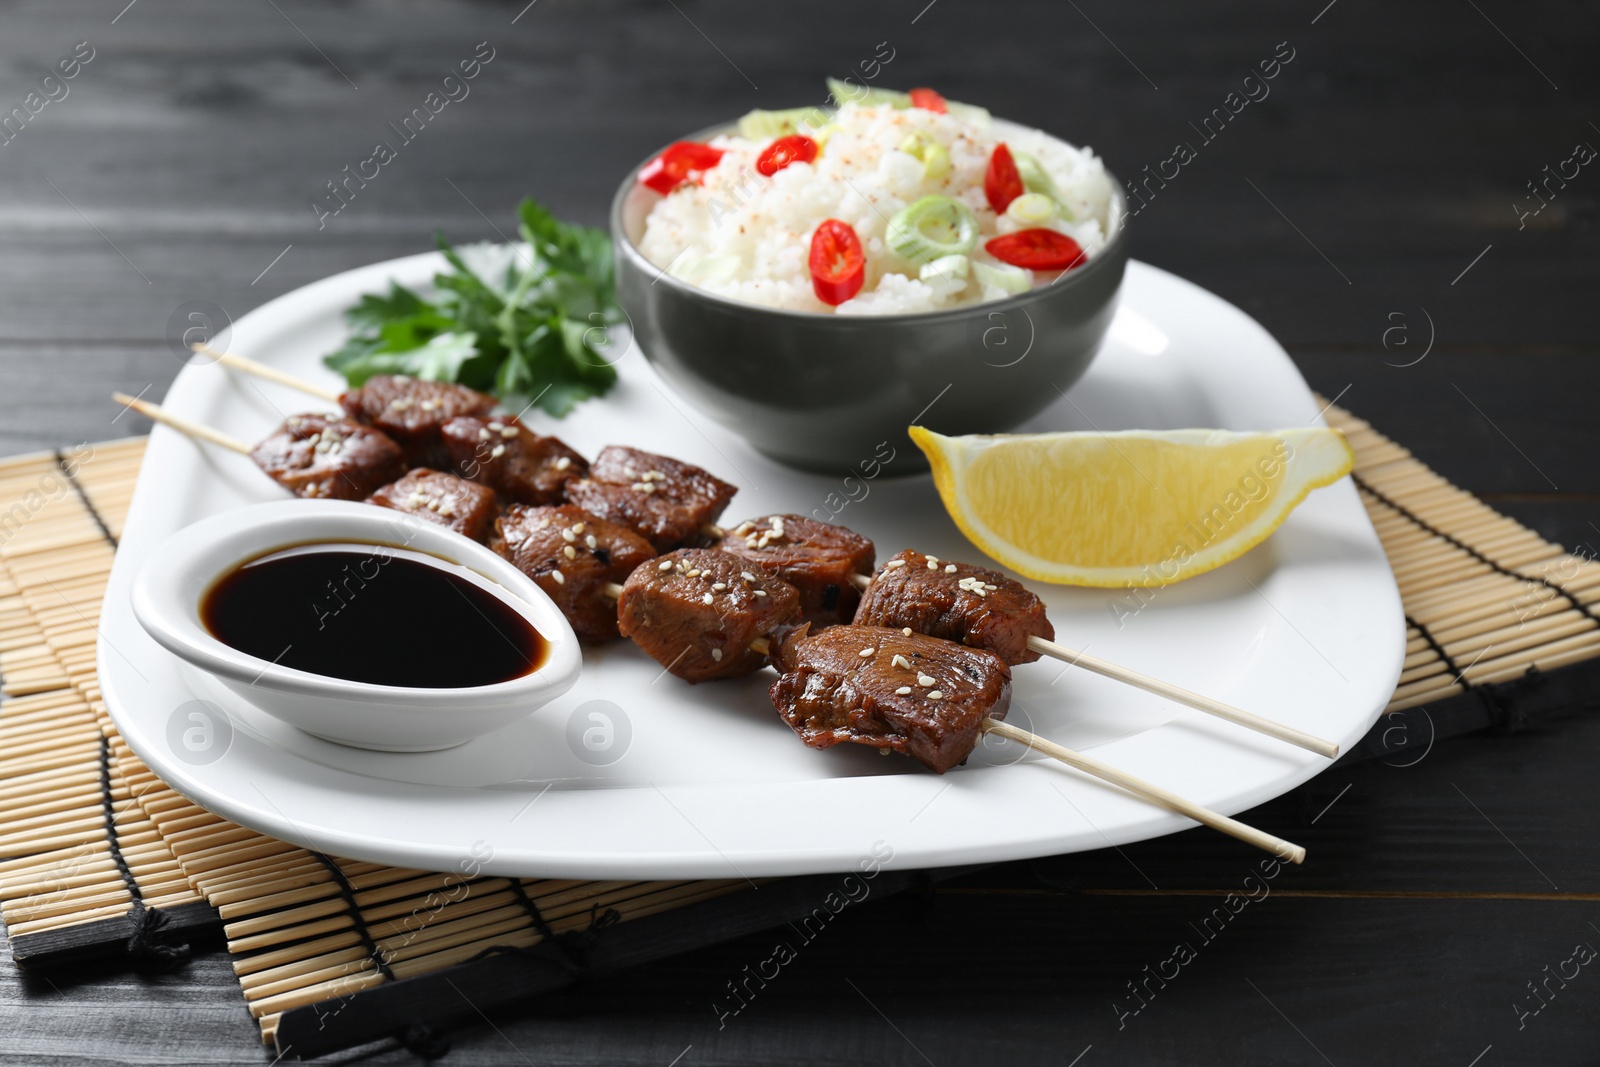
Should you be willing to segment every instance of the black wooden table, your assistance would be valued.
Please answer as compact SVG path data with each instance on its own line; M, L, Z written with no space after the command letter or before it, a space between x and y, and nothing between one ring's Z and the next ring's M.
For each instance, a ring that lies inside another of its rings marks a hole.
M143 431L106 400L112 388L159 397L180 366L166 338L173 309L203 299L237 316L271 297L343 269L429 248L435 228L459 239L492 239L519 197L532 192L562 216L597 223L624 168L667 138L747 110L813 102L822 77L892 48L884 85L927 85L1094 146L1124 178L1158 175L1180 141L1198 150L1135 219L1136 255L1213 289L1257 317L1286 344L1313 385L1404 442L1445 475L1568 547L1600 545L1595 395L1600 394L1600 263L1594 231L1600 164L1573 167L1575 145L1600 146L1596 5L1465 0L1389 6L1352 0L1201 5L900 0L890 3L515 3L55 2L0 6L0 120L13 113L0 146L0 451L11 453ZM1548 980L1579 944L1600 945L1600 722L1579 710L1520 733L1453 740L1416 755L1334 771L1246 817L1309 846L1314 861L1254 889L1255 854L1204 830L1116 851L999 867L929 893L851 908L721 1028L711 1004L773 948L763 935L716 946L458 1034L454 1062L683 1064L1431 1064L1594 1063L1600 1055L1600 972ZM210 953L173 975L24 978L0 958L0 1063L266 1063L223 954ZM495 51L483 74L338 215L318 220L310 205L483 40ZM1208 140L1197 128L1264 58L1293 50L1269 91ZM78 56L77 74L34 113L23 102L58 61ZM1206 921L1230 891L1257 896L1223 927ZM411 1053L387 1047L367 1062L408 1062Z

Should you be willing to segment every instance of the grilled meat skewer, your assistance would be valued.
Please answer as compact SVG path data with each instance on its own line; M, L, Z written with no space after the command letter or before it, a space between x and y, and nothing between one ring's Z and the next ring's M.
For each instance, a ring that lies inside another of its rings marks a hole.
M771 660L781 675L769 690L777 712L808 746L821 749L845 742L874 746L882 752L899 751L940 774L965 761L981 737L985 719L1004 720L1011 697L1011 671L1005 662L992 653L904 630L870 626L842 625L811 632L808 626L797 627L772 643Z
M441 440L441 429L454 417L485 415L499 403L495 398L457 384L423 380L401 375L380 375L370 378L360 387L341 393L339 404L349 416L389 435L405 450L408 460L415 466L446 469L449 459Z
M790 583L799 592L802 618L818 626L851 622L861 595L851 578L872 571L876 553L872 541L841 525L827 524L802 515L767 515L748 520L728 530L714 547L749 561L765 573Z
M263 472L294 495L317 499L362 500L382 486L401 477L407 469L402 452L395 442L379 431L351 420L313 413L291 416L276 430L247 452L250 457Z
M639 566L630 574L621 589L616 608L619 630L669 671L689 683L749 674L766 664L765 644L756 644L783 625L794 621L799 610L799 594L787 583L750 568L748 564L732 555L711 549L681 549Z
M587 460L557 437L537 435L513 415L460 416L446 421L440 435L452 469L464 477L492 488L510 501L531 506L545 506L563 503L567 483L586 474L590 466Z
M626 446L611 445L602 450L589 469L586 477L569 482L566 487L567 500L602 518L628 526L646 538L660 552L668 552L704 538L704 529L714 525L738 488L691 464Z
M1040 597L1001 572L969 564L947 561L907 549L891 557L864 588L853 620L855 624L913 628L916 632L988 650L1013 666L1038 660L1041 654L1029 645L1030 636L1053 641L1055 633Z
M616 585L655 556L649 543L625 526L600 519L575 506L533 507L512 503L495 522L496 534L489 546L512 563L550 596L584 642L600 642L618 638L619 615L616 603Z
M494 491L451 473L416 467L397 481L381 487L367 497L367 502L420 517L445 526L475 541L484 542L498 505Z

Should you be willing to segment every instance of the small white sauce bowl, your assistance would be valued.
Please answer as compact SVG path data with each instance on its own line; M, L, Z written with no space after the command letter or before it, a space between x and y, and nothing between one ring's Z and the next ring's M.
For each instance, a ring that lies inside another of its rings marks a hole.
M296 499L253 506L210 517L179 530L157 547L135 577L131 601L137 621L161 646L265 712L317 737L349 746L384 751L429 751L452 747L511 723L565 693L577 682L583 664L579 641L559 609L536 584L492 551L437 524L369 504ZM526 675L490 685L455 688L420 688L379 685L319 675L274 663L235 649L212 636L201 619L202 602L213 585L243 563L284 548L314 543L369 546L451 570L481 585L532 624L548 645L544 663Z

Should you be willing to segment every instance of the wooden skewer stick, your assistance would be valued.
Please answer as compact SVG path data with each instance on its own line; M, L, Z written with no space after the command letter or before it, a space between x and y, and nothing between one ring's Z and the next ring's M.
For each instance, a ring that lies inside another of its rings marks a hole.
M1335 743L1118 665L1031 635L1028 639L1029 648L1039 653L1133 686L1332 759L1339 754L1340 748Z
M1169 809L1296 864L1302 863L1307 853L1304 848L1194 803L1178 795L1128 774L1114 767L999 720L988 718L982 724L983 731L1019 743L1095 777L1113 784L1141 798Z
M235 438L205 425L174 415L157 405L120 392L113 392L114 400L154 421L176 429L189 436L201 439L241 454L248 454L252 451L250 446Z
M1337 744L1133 670L1035 636L1029 636L1027 645L1033 651L1152 693L1244 727L1295 745L1331 759L1337 756L1340 750ZM868 588L872 580L869 576L855 575L851 578L860 589Z
M199 342L190 346L194 352L212 357L218 362L233 369L298 390L334 403L339 403L341 393L304 380L273 367L235 354L218 351Z

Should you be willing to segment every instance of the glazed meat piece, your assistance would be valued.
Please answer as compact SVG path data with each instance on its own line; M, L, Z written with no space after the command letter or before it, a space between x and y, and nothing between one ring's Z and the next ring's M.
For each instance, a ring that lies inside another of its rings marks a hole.
M801 515L773 515L746 521L733 528L715 547L757 564L765 573L781 578L798 589L803 620L822 626L852 621L860 596L850 576L870 574L876 557L873 542L842 526L825 523Z
M269 477L299 497L362 501L380 487L401 477L407 468L398 445L381 432L351 420L318 414L291 415L279 428L252 449L250 456Z
M972 565L947 561L906 549L884 563L863 595L853 621L859 625L909 627L918 633L989 650L1011 665L1036 661L1040 655L1027 647L1029 635L1053 641L1054 631L1041 600L1021 584L997 571Z
M608 446L600 453L585 478L567 485L567 499L595 514L635 529L662 553L699 540L702 528L714 524L738 489L700 468L666 457L623 446Z
M475 541L482 541L486 534L497 503L493 490L449 473L417 467L396 481L380 488L367 499L370 503L421 517L445 526Z
M810 632L808 627L795 628L775 643L771 657L781 676L770 688L771 700L783 718L808 746L821 749L848 742L901 752L940 774L965 760L979 740L984 718L1004 719L1011 695L1010 667L993 653L898 629L850 625Z
M628 577L616 609L621 635L629 637L671 673L687 681L696 682L751 673L766 664L765 655L750 648L751 643L796 619L799 597L791 585L750 568L749 563L722 552L708 549L683 549L643 564Z
M351 418L372 426L393 438L402 448L412 466L440 468L447 464L440 443L440 428L451 418L463 415L485 415L497 404L495 398L457 384L423 380L405 376L378 375L368 379L364 384L341 395L340 404Z
M462 476L493 488L508 500L532 506L561 504L567 482L585 475L589 467L587 460L556 437L537 435L513 416L463 416L450 419L441 428L441 438L452 468Z
M647 541L627 528L597 518L575 506L535 507L513 504L496 520L496 535L490 546L530 578L558 605L582 641L601 642L619 637L617 604L605 591L608 585L624 581L631 572L655 556Z

